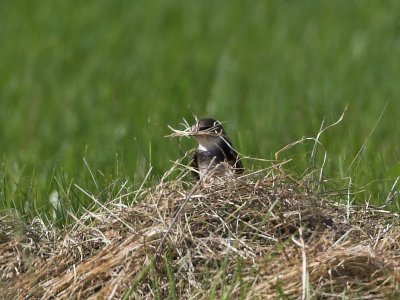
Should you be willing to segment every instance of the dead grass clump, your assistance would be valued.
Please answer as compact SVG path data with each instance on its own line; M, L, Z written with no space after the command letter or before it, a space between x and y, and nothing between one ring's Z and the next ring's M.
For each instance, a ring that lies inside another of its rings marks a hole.
M171 297L181 299L223 298L272 299L277 297L298 298L332 298L343 297L363 299L384 299L400 293L400 235L398 215L369 207L349 207L309 192L300 184L282 175L277 176L270 172L264 176L251 174L240 177L208 178L195 184L186 183L182 180L161 180L160 185L138 192L139 203L131 207L124 207L110 203L100 211L89 213L78 220L74 226L58 231L48 229L41 223L35 227L35 239L26 234L19 237L5 234L7 226L2 226L0 252L0 272L3 297L21 299L112 299L131 298L150 299Z

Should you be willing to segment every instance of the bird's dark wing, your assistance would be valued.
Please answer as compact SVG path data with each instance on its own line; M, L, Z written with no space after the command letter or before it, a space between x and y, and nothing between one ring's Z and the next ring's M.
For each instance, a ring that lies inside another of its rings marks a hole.
M200 178L198 163L197 156L197 151L195 151L193 155L192 159L189 164L189 166L194 170L191 170L191 173L193 177L197 180L201 179Z
M227 138L224 138L225 142L223 145L224 149L224 153L228 153L227 154L225 157L226 161L234 168L234 172L239 174L244 172L244 168L242 163L238 154L233 148L231 141Z
M244 168L239 156L235 150L231 148L230 150L232 157L236 158L234 160L230 162L232 164L234 168L234 172L239 174L244 172Z

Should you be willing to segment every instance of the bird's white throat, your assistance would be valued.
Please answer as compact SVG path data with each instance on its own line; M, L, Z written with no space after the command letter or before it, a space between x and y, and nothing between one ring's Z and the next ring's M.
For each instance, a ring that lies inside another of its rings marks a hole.
M216 147L218 147L218 142L220 138L217 136L209 136L203 135L205 136L196 136L196 140L198 141L199 145L197 149L200 151L209 151Z

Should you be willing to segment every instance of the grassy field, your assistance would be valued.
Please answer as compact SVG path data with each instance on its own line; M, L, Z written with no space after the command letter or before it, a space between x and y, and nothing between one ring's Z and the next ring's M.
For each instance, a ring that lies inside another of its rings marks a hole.
M79 186L105 201L123 189L128 192L137 189L152 166L150 183L156 181L181 155L194 146L194 142L165 139L170 132L167 125L178 127L184 118L191 122L194 116L212 116L224 122L236 147L243 155L274 160L274 153L286 145L305 137L316 137L323 122L325 126L335 122L348 106L342 122L324 132L320 139L328 155L324 170L325 176L354 191L366 188L366 192L354 196L355 201L368 201L382 205L400 174L400 38L400 2L354 1L202 1L85 1L58 0L54 1L8 1L0 4L0 148L1 159L0 180L0 209L30 217L50 211L49 196L56 190L67 208L77 211L92 203L75 185ZM309 165L313 142L304 142L280 154L280 159L294 158L287 168L300 175ZM244 162L247 169L262 167L261 163L249 160ZM316 165L321 166L324 152L319 146ZM391 208L400 211L398 197L393 200Z

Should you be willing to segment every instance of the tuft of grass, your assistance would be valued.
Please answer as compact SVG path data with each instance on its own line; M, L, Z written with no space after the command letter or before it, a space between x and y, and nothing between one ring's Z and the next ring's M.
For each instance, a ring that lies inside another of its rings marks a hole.
M400 243L399 214L369 205L356 205L336 201L337 195L314 192L308 174L299 179L285 170L282 164L274 164L264 170L239 176L215 177L212 172L194 185L182 180L190 171L177 163L157 184L149 188L141 188L129 196L136 199L131 206L123 205L118 196L104 204L100 203L92 193L80 187L81 192L98 205L79 217L68 212L75 222L61 229L57 229L38 218L28 224L9 216L0 220L0 247L5 254L0 270L1 283L7 296L69 299L78 296L88 298L168 298L172 299L189 298L225 299L270 297L311 299L321 297L358 297L384 299L399 292L398 277Z

